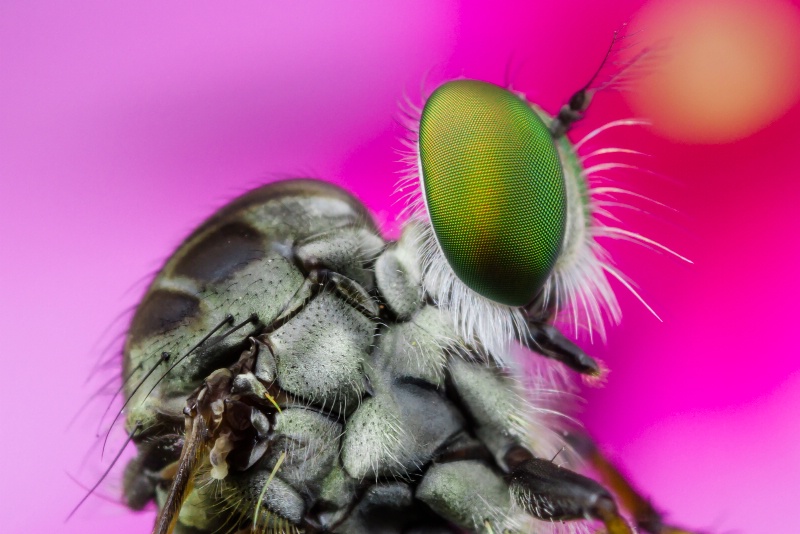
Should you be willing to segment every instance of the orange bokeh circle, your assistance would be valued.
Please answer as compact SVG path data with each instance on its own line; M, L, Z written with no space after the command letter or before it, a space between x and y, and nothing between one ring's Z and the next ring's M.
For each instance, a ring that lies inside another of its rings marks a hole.
M655 50L632 70L642 73L633 75L632 90L626 93L634 109L652 122L655 130L665 136L680 141L699 143L719 143L740 139L766 126L782 115L797 101L800 90L800 15L795 7L781 0L664 0L651 3L642 10L633 25L634 40Z

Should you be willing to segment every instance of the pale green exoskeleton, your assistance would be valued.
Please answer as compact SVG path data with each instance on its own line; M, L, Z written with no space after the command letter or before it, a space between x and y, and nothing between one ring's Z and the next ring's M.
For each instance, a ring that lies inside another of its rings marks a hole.
M610 534L632 534L609 489L567 468L581 456L604 473L641 529L657 534L682 532L662 524L659 516L578 433L565 433L551 422L551 405L537 402L537 391L522 385L512 362L516 342L585 375L598 375L599 365L556 331L552 321L559 311L579 304L593 328L602 328L602 314L619 314L605 275L611 274L594 239L591 201L582 167L565 133L589 103L584 89L554 119L512 91L471 79L441 84L422 108L412 158L420 194L411 219L398 242L385 242L363 205L347 192L323 182L305 179L272 183L234 200L201 225L176 251L155 278L137 310L126 341L124 362L126 427L139 452L125 473L125 499L135 509L155 501L161 509L154 532L380 533L509 532L596 532L599 524Z

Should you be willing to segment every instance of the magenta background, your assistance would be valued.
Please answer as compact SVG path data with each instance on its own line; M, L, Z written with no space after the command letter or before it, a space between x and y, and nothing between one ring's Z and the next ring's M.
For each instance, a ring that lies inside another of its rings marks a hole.
M494 2L484 5L449 2L233 2L219 8L202 2L5 2L0 3L0 227L4 384L0 391L3 412L1 500L3 532L148 532L153 515L132 513L94 498L65 526L62 520L83 494L65 471L90 484L102 468L96 451L81 468L103 402L98 402L68 431L67 422L108 373L86 385L85 380L103 347L125 328L113 320L135 303L145 286L141 277L154 271L185 234L207 214L233 196L272 177L313 174L355 190L386 222L399 210L390 196L398 172L396 104L405 93L417 98L420 80L462 75L502 83L507 62L517 66L515 85L552 112L582 84L600 60L613 30L632 18L642 1ZM608 343L590 348L613 369L605 389L587 391L586 424L643 489L682 523L721 532L762 533L800 531L796 508L800 494L800 371L797 343L800 254L798 231L800 110L797 106L770 128L732 146L680 146L639 130L619 131L606 140L655 154L648 165L675 179L625 175L631 187L678 209L632 220L631 226L693 258L693 267L625 243L609 245L622 269L636 279L665 322L657 322L635 300L623 294L624 325L611 330ZM610 93L597 97L582 131L631 114L621 96ZM102 491L111 495L119 480L119 471Z

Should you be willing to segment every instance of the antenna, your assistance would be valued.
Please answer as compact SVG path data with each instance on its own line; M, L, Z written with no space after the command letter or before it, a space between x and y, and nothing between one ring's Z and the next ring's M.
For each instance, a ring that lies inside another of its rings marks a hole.
M563 106L551 125L550 129L554 138L560 137L566 134L571 128L573 124L582 118L591 101L591 97L594 92L590 88L606 64L619 37L620 31L615 30L610 44L601 63L589 80L582 88L572 95L567 104Z

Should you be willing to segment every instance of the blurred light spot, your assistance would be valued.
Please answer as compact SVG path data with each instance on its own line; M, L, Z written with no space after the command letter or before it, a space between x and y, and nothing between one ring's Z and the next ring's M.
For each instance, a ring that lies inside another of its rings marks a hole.
M634 39L657 50L633 70L645 72L634 78L629 97L636 111L652 121L655 130L668 137L685 142L718 143L743 138L768 125L787 111L797 99L800 86L800 16L795 7L780 0L671 0L658 0L645 7L634 23Z

